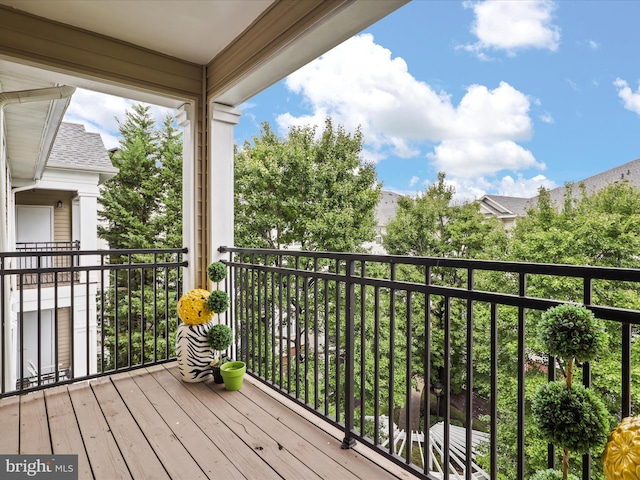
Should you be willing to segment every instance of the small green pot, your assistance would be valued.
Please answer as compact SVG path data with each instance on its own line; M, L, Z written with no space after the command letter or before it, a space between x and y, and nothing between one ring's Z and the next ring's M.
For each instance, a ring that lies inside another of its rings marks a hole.
M239 390L241 387L243 382L243 378L246 371L246 363L238 361L234 361L232 362L228 362L220 366L220 372L224 381L225 389L231 391Z

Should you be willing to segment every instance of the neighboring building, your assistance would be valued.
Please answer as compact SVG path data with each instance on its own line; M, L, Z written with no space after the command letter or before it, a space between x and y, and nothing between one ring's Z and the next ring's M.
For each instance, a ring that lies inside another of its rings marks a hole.
M515 197L492 195L485 195L478 201L480 204L480 212L486 216L497 216L499 220L503 223L505 230L509 230L514 227L517 219L526 215L526 211L530 206L531 199Z
M504 224L506 231L514 227L517 219L525 216L527 209L537 206L538 196L527 198L492 195L484 195L478 201L480 205L480 211L487 216L496 216ZM584 185L587 193L591 194L610 184L618 182L627 182L632 185L640 188L640 159L637 159L601 173L576 182L572 182L572 196L577 199L582 193L580 185ZM563 186L549 190L551 202L558 209L562 208L567 188Z
M397 203L401 195L390 191L383 191L380 192L380 200L376 208L375 215L376 222L375 237L374 242L368 242L364 244L364 247L373 254L387 254L382 244L384 235L386 235L386 227L395 216L397 209Z
M81 124L61 123L39 178L11 178L15 216L15 230L9 232L9 238L15 242L15 250L19 252L77 250L94 250L98 249L97 226L97 201L100 185L118 172L112 165L99 133L88 133ZM97 348L97 310L96 301L98 278L88 278L89 291L87 295L87 280L83 272L73 278L74 287L72 292L70 274L59 276L56 295L53 275L24 275L16 280L11 293L14 306L11 319L15 326L14 344L9 349L16 352L13 359L15 379L28 378L39 372L44 375L55 373L56 368L63 374L71 368L70 331L74 336L74 376L80 376L95 372L97 367L97 351L89 352L90 365L87 373L86 337L88 324L91 348ZM40 267L56 267L69 266L73 260L82 265L96 264L97 260L90 256L80 256L78 260L65 256L40 256ZM36 256L18 259L18 268L36 268ZM38 316L39 315L41 351L38 369ZM57 367L54 357L56 337L58 342ZM23 372L19 371L21 354L23 362ZM22 340L18 319L22 320Z

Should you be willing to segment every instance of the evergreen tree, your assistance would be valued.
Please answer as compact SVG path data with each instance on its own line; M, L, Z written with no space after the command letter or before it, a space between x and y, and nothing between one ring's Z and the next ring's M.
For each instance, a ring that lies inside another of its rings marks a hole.
M137 104L125 113L124 123L118 120L120 136L120 148L112 156L112 162L119 170L118 174L106 182L98 201L101 206L100 217L104 224L98 227L98 235L109 242L110 248L154 248L157 244L158 231L157 223L153 217L157 214L160 202L160 186L157 162L158 156L157 134L154 128L154 121L150 113L150 107Z
M120 172L106 183L99 200L101 207L100 217L103 223L98 229L99 236L108 241L111 248L119 249L174 248L182 247L182 137L169 114L163 121L161 127L157 127L150 113L150 107L137 104L125 113L124 121L119 121L120 149L112 155L113 164ZM109 282L110 288L104 292L105 300L103 329L105 333L105 363L107 369L116 366L133 365L156 358L175 355L176 305L179 290L179 272L170 269L154 271L140 268L132 270L111 270ZM170 254L140 254L131 256L111 256L110 263L168 261ZM165 289L176 293L165 297ZM131 338L131 349L127 346Z

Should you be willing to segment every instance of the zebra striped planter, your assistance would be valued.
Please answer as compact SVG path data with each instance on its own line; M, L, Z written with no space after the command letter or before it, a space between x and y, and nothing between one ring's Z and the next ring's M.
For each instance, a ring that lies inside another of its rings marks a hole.
M176 338L176 352L179 371L183 381L191 383L200 382L206 380L211 373L210 363L213 359L213 352L207 340L207 334L214 322L208 322L210 323L193 325L182 323L178 326Z

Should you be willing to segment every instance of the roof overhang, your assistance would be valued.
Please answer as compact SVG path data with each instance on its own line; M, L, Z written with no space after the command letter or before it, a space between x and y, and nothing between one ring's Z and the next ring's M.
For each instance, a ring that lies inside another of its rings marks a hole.
M38 181L42 175L57 132L73 92L73 87L59 86L54 83L32 78L23 77L10 72L0 70L0 107L3 111L3 118L6 147L6 156L12 178Z
M0 68L3 58L27 67L42 67L45 78L78 87L176 108L187 100L205 95L207 99L230 106L237 106L335 46L406 4L410 0L389 0L373 2L369 0L221 0L205 2L197 0L157 0L118 2L107 0L58 0L54 2L47 0L0 0L0 30L6 33L0 37Z

